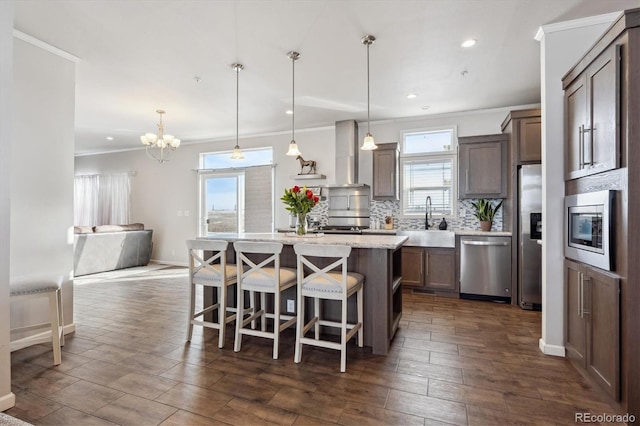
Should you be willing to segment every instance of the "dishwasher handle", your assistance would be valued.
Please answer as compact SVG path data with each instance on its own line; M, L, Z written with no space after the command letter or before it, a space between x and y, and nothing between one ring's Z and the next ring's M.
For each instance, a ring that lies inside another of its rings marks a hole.
M461 243L465 245L482 246L508 246L508 242L494 242L484 241L466 240L462 240Z

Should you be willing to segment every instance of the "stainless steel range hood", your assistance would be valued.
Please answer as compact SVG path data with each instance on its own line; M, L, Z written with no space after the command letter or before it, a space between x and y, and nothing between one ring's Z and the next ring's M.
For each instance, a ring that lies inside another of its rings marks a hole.
M364 187L368 187L368 185L358 183L358 169L359 165L358 158L359 151L358 140L358 126L355 120L336 121L335 128L336 142L335 146L336 158L336 175L335 184L327 186L330 188L343 187L341 188L355 187L359 188Z
M328 218L328 226L368 228L370 211L369 207L370 199L370 189L368 185L358 183L358 156L359 152L357 123L353 120L336 122L336 183L328 186L328 199L329 203Z

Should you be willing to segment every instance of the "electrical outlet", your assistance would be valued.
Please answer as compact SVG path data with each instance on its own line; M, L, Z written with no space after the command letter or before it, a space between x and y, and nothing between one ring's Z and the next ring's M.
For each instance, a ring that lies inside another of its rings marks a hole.
M295 301L292 299L287 299L287 312L295 313Z

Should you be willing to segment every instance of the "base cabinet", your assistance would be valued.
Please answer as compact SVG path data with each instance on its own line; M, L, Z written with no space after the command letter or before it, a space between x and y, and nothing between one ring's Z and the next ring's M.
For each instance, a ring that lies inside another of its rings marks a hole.
M592 378L604 388L609 395L616 399L620 398L620 307L619 278L613 274L593 268L589 266L565 259L566 341L567 357L573 361L575 365L587 371Z
M405 286L437 291L442 290L449 292L454 292L458 291L455 279L455 256L454 249L413 247L402 247L402 281Z

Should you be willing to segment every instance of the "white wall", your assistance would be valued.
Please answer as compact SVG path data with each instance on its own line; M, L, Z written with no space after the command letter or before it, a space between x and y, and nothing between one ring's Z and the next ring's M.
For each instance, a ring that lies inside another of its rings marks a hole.
M186 264L185 241L196 236L198 231L198 178L193 169L198 169L199 153L232 149L235 142L231 140L194 144L183 144L169 162L161 165L146 156L143 150L75 157L75 174L111 173L129 171L136 171L136 176L132 178L132 222L143 222L147 228L154 229L154 250L151 258L163 262L181 264ZM402 130L420 129L446 125L457 125L459 136L500 133L500 126L509 111L523 106L438 116L393 120L372 123L372 132L379 143L398 142ZM279 200L284 188L292 186L296 181L290 178L299 172L299 164L294 158L285 156L291 136L287 133L244 138L239 141L242 148L263 147L274 147L274 161L277 165L275 174L276 208L275 221L276 227L288 227L288 214ZM333 126L328 128L296 131L296 140L305 159L318 161L318 173L327 175L327 180L297 181L298 184L319 185L335 183L335 130ZM359 151L359 182L372 185L372 156L371 152ZM176 215L178 210L189 210L189 217ZM366 123L359 123L360 130L366 128ZM171 122L165 120L165 125L169 130ZM132 141L132 146L137 146L140 141ZM141 134L149 129L140 129Z
M10 349L10 337L9 333L10 325L9 279L10 271L10 245L8 236L10 235L10 190L11 138L12 122L11 118L13 74L13 1L0 1L0 167L0 237L0 280L0 411L5 411L15 405L15 395L11 392Z
M542 336L540 340L540 348L544 354L561 356L565 355L564 342L564 271L563 267L564 251L563 243L564 227L563 215L564 195L564 116L562 77L576 63L607 28L612 20L613 15L602 16L549 25L542 27L544 33L541 40L541 68L542 129L543 219L542 280Z
M64 275L63 289L64 323L69 326L73 321L73 290L70 274L73 267L73 254L72 245L68 243L68 231L73 225L73 199L75 84L75 64L71 61L16 38L14 42L13 115L13 131L11 159L11 225L10 254L11 276L43 274ZM11 321L14 326L43 321L47 318L48 306L46 300L11 304Z

